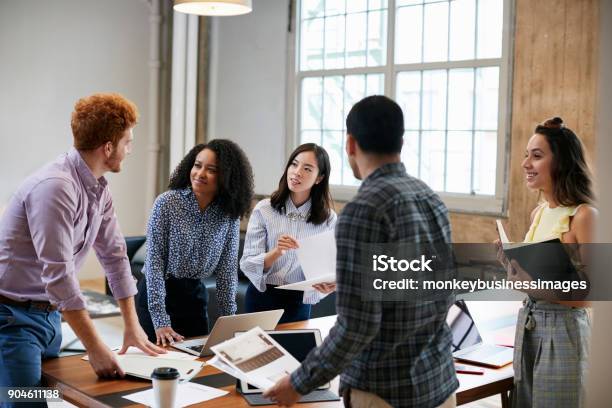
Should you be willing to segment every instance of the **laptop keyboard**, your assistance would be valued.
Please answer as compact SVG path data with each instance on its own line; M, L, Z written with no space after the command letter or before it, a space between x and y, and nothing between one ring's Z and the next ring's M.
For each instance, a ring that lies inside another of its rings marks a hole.
M204 345L202 344L198 345L190 346L188 348L196 352L200 353L204 347Z

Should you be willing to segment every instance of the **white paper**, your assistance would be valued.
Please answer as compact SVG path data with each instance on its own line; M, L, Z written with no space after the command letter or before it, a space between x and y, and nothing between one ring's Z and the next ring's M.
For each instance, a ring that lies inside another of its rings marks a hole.
M300 247L296 249L297 257L305 277L304 281L278 286L277 289L299 290L302 291L313 290L312 286L316 284L336 281L336 254L337 252L334 231L330 230L298 241Z
M243 380L261 389L266 389L271 387L280 379L289 374L299 367L300 363L279 344L260 328L257 327L232 339L211 347L212 351L225 363L241 375L236 377Z
M305 291L314 290L314 285L322 283L326 283L335 282L336 277L334 273L329 275L325 275L321 277L315 278L284 285L278 286L275 288L278 289Z
M164 359L179 360L196 360L200 357L186 353L177 351L167 350L167 354L158 354L158 356ZM124 355L132 355L149 356L145 352L133 346L130 346ZM90 360L89 359L87 354L81 359L86 361ZM118 356L120 355L116 352L120 349L114 349L113 352Z
M176 396L175 407L182 407L195 404L206 401L226 395L228 391L218 389L190 382L178 384ZM134 402L149 406L154 406L154 401L155 401L153 388L147 390L127 395L123 397Z
M247 381L245 376L238 370L235 369L226 363L216 355L208 360L205 364L216 368L221 371L226 373L238 379L243 381Z

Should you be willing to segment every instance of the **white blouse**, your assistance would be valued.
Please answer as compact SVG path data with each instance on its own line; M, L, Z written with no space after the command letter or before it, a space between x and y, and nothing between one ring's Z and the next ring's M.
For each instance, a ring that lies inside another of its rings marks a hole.
M266 284L275 285L281 285L301 281L305 278L295 250L288 250L276 260L269 269L264 271L264 262L265 254L277 245L278 239L281 235L286 234L298 240L322 233L334 228L338 217L332 209L328 220L318 225L306 222L310 212L311 204L310 199L297 209L289 197L285 205L286 213L282 215L271 206L270 199L264 199L257 203L250 217L242 257L240 261L240 268L258 290L263 293L266 289ZM308 304L318 303L322 296L317 290L304 292L303 303Z

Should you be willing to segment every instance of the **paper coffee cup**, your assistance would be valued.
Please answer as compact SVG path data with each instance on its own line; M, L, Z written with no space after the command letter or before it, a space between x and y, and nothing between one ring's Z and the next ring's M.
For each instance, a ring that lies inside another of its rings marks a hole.
M180 376L178 370L170 367L159 367L154 369L153 373L151 375L153 385L155 404L155 408L174 408L179 378Z

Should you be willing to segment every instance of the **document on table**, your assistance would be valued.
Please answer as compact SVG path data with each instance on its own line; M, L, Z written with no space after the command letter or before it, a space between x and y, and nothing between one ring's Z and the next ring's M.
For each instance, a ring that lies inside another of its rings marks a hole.
M180 381L187 381L196 376L201 370L203 366L203 362L195 361L198 357L189 355L185 353L170 351L165 354L160 354L157 356L150 356L136 348L130 347L125 354L115 354L118 362L126 374L145 379L149 379L154 369L158 367L173 367L179 371ZM88 356L84 356L82 360L88 360Z
M334 231L330 230L298 241L299 247L296 251L299 262L305 277L304 281L278 286L277 289L295 290L304 291L313 290L313 285L321 283L331 282L335 282L336 278L336 254L337 252Z
M203 385L190 382L178 384L175 405L177 407L182 407L206 401L226 395L229 391L221 390ZM122 397L134 402L149 406L154 406L155 401L153 388L128 395Z
M211 347L211 349L220 360L232 369L227 371L215 364L214 366L261 389L271 388L278 380L291 373L301 364L279 344L259 327L255 327L247 332L239 335L234 338Z

